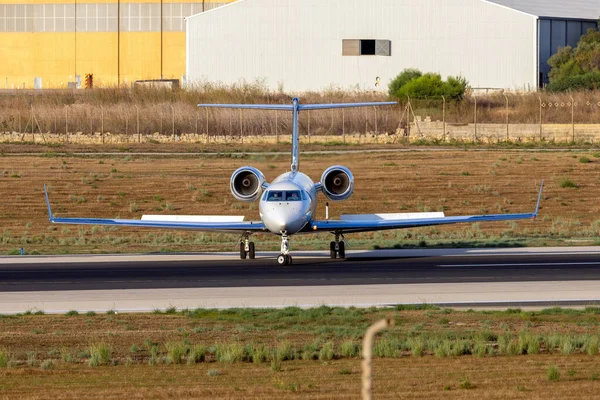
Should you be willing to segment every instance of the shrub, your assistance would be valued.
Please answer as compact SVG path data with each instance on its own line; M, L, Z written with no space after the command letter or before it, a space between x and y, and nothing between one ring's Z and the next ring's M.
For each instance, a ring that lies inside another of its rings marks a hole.
M189 364L193 364L205 361L207 349L205 346L201 345L195 345L190 348L189 351L187 358L187 363Z
M255 345L251 347L251 351L249 352L248 352L250 357L249 357L253 363L261 363L266 362L269 357L269 352L268 348L264 345L260 344L262 345Z
M396 97L396 93L404 86L409 82L422 76L422 72L417 69L409 69L404 70L390 82L388 87L389 89L389 97Z
M585 163L583 164L591 163L591 160L587 157L584 156L579 159L580 164L581 163Z
M10 357L7 351L5 350L0 349L0 368L4 368L8 366L10 359Z
M466 390L474 388L468 377L464 377L460 380L459 387L462 389L466 389Z
M448 100L462 100L468 87L468 83L464 77L450 77L444 82L440 75L435 73L430 73L422 74L419 70L408 70L404 71L393 80L389 86L389 93L391 97L395 97L399 99L415 98L440 99L444 97Z
M295 352L290 341L283 341L278 344L276 351L276 356L279 360L283 361L288 360L293 360L294 358Z

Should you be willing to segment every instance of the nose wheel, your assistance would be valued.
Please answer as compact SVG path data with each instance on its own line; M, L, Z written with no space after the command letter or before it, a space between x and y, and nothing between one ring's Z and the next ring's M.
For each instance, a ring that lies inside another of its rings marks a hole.
M291 265L292 263L292 259L291 255L287 254L288 255L280 254L277 259L278 264L282 266Z
M282 233L281 240L281 254L278 256L277 261L280 266L284 266L293 264L292 263L292 258L290 254L289 253L289 239L287 234L284 230Z

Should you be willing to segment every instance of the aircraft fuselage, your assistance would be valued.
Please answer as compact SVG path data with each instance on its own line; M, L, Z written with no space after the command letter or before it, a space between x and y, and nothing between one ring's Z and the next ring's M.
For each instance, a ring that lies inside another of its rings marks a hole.
M273 233L280 234L292 235L302 230L312 219L316 209L317 199L317 194L314 182L305 174L298 172L288 172L281 175L274 180L264 192L261 197L259 207L260 217L268 230Z

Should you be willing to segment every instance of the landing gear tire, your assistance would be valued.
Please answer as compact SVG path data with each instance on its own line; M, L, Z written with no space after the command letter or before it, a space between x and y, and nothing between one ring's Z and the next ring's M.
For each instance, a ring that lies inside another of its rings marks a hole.
M245 250L245 245L244 243L240 243L240 259L245 260L247 255L247 254Z
M277 259L278 264L282 266L284 266L288 264L288 256L281 254L280 254Z
M254 242L250 242L249 245L249 250L248 255L249 259L255 259L255 246Z
M339 248L338 255L340 259L345 259L345 244L342 240L339 244Z
M330 241L330 257L331 259L335 259L337 257L336 244L333 240L331 243Z

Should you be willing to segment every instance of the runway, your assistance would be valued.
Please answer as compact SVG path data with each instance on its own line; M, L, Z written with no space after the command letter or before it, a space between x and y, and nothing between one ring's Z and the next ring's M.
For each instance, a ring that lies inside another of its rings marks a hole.
M64 312L72 309L102 311L110 309L125 311L143 311L174 306L180 308L215 307L267 307L335 305L358 306L433 303L451 306L486 307L509 306L586 305L600 303L600 248L592 247L546 249L470 249L351 251L346 260L330 260L325 252L295 252L293 266L279 267L274 258L277 253L257 253L257 260L240 260L232 253L60 256L0 257L0 313L12 313L35 309L51 312Z

